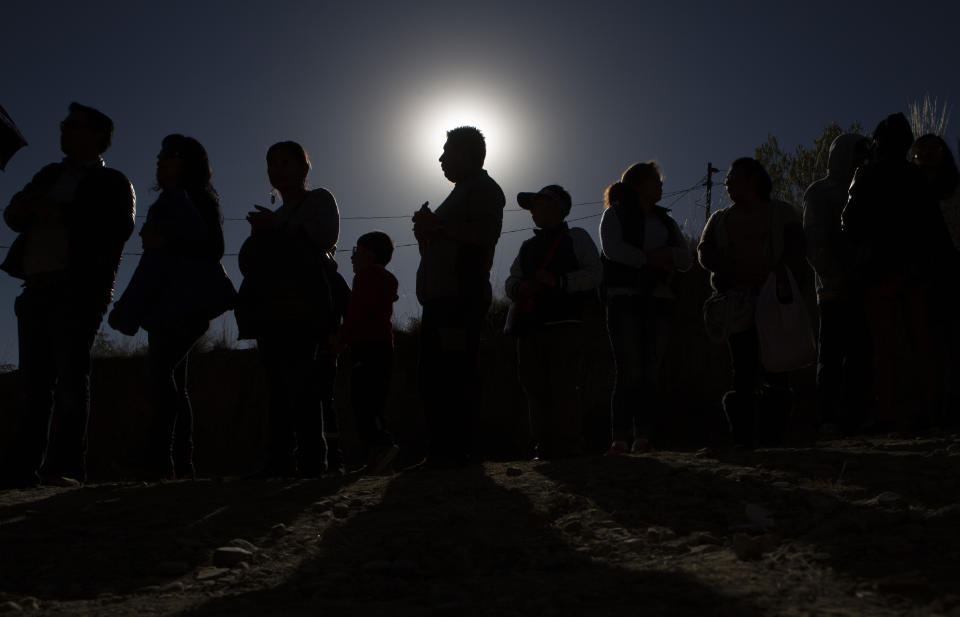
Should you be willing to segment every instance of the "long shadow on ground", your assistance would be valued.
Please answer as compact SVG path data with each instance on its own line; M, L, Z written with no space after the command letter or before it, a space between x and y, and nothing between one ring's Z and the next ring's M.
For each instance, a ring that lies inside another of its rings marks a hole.
M761 613L754 607L737 598L726 597L681 573L629 569L604 565L567 546L521 492L506 489L485 475L482 468L474 467L452 475L429 471L412 472L393 478L380 504L357 514L338 527L328 528L317 550L286 582L272 589L211 600L190 615L320 614L330 610L352 615L618 615L704 615L753 616Z
M679 535L705 531L723 539L738 531L760 533L747 512L747 506L759 506L774 520L769 530L786 541L811 547L823 564L850 578L851 586L868 582L879 591L924 602L956 591L956 563L960 556L960 507L955 488L942 501L952 501L951 505L934 509L913 507L908 500L851 499L823 481L818 489L779 481L766 469L725 466L708 461L696 466L675 464L653 457L608 457L554 462L538 466L538 470L557 482L563 491L586 497L628 529L643 531L654 525L670 528ZM757 458L770 464L775 457L779 466L786 466L786 460L769 452ZM951 472L956 487L957 473Z
M336 492L347 480L326 480L289 483L270 481L182 482L148 486L101 485L67 492L27 503L0 507L0 591L46 599L89 599L105 592L126 593L146 585L165 582L177 574L178 563L184 572L209 561L211 551L237 537L252 540L269 532L272 525L289 522L316 498Z

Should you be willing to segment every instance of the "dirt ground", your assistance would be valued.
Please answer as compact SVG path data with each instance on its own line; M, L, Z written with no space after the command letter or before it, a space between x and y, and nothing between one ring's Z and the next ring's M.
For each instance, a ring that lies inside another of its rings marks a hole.
M488 462L450 471L414 470L381 476L302 481L208 479L157 484L105 483L81 488L0 492L0 613L54 615L299 615L327 613L350 615L744 615L960 615L960 498L960 437L942 435L917 439L892 438L819 443L816 447L743 451L658 452L650 455L581 458L554 462Z

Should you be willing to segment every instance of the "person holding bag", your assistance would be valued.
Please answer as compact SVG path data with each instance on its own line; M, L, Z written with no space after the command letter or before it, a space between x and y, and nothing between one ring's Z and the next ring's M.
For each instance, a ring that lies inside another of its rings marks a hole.
M193 410L187 390L187 360L191 349L208 328L209 320L232 308L235 291L220 262L224 252L221 209L218 195L211 183L211 168L205 148L196 139L173 133L164 138L157 160L157 187L162 193L149 210L140 234L144 252L129 285L109 315L108 323L120 332L133 336L141 326L149 333L147 361L153 414L143 455L142 470L146 479L194 478L195 473L193 458Z
M333 259L339 234L339 210L334 196L324 188L306 189L310 163L306 151L296 142L286 141L273 144L266 153L267 169L271 184L280 194L284 203L275 211L258 205L248 216L252 234L244 243L239 254L239 267L244 276L235 313L240 338L255 338L266 377L268 392L268 428L266 462L262 474L268 477L317 477L328 472L339 474L345 472L338 440L337 419L333 404L333 390L336 372L336 356L330 342L339 327L349 299L349 290Z
M753 158L739 158L730 166L725 185L732 204L711 216L704 229L698 248L699 263L711 273L711 285L716 292L709 302L727 310L728 319L723 328L732 361L733 377L732 389L723 396L723 407L735 444L746 447L778 443L781 438L792 402L788 372L775 372L761 362L761 344L757 326L757 295L768 281L772 280L779 301L800 302L799 285L789 283L794 276L802 281L808 276L801 216L791 205L771 199L772 183L764 167ZM705 306L705 317L710 332L709 306ZM785 272L784 276L776 276L778 270Z

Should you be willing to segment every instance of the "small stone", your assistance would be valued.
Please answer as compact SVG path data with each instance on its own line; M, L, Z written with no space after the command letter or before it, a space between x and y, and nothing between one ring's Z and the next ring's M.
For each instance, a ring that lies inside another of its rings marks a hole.
M161 591L168 592L179 592L184 591L185 585L180 581L174 581L170 583L161 587Z
M288 530L286 526L282 523L278 523L273 526L270 531L271 536L275 538L280 537L287 534Z
M869 501L874 504L887 507L897 505L903 503L903 497L896 493L889 491L884 491Z
M336 503L333 508L333 513L336 518L346 518L349 514L349 506L345 504L341 503Z
M772 536L768 535L756 536L751 536L742 533L734 534L732 543L734 551L738 558L745 561L755 560L760 559L765 552L769 552L775 548L777 543L776 539Z
M361 499L354 498L349 501L349 506L352 508L359 508L363 507L364 503Z
M157 564L156 569L157 573L163 576L178 576L184 574L191 569L188 563L176 561L170 561L168 562L161 562Z
M332 503L328 500L320 500L312 504L312 508L314 512L320 513L329 511L332 507Z
M36 597L28 596L29 597L22 598L20 603L23 608L30 610L39 610L40 606L40 601Z
M711 545L718 546L723 544L723 540L707 532L697 532L691 536L687 543L691 547L696 546Z
M652 526L647 529L647 535L651 540L664 541L672 539L677 535L672 529L661 526Z
M8 601L0 604L0 612L22 612L22 607L17 603L12 601Z
M523 474L523 470L517 467L508 467L506 470L506 475L509 477L517 477Z
M252 552L236 546L226 546L215 549L212 560L215 567L231 567L236 565L243 561L249 560L253 556Z
M243 549L251 553L255 553L259 550L257 546L250 542L244 539L240 538L236 538L227 543L227 546L238 547Z
M196 577L197 580L207 582L222 577L230 572L229 568L209 567L203 567L198 570Z

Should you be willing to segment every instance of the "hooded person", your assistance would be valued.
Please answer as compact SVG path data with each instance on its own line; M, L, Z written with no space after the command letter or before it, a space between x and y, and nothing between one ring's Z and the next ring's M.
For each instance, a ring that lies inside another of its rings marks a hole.
M830 145L827 175L811 184L803 196L803 226L807 249L807 258L815 273L815 283L820 314L817 367L817 391L819 418L823 432L828 436L840 430L851 433L862 420L867 402L862 394L870 391L869 380L869 334L864 325L862 299L849 285L849 252L841 232L841 216L847 200L850 183L857 168L866 162L869 152L869 141L864 136L854 133L839 135Z

